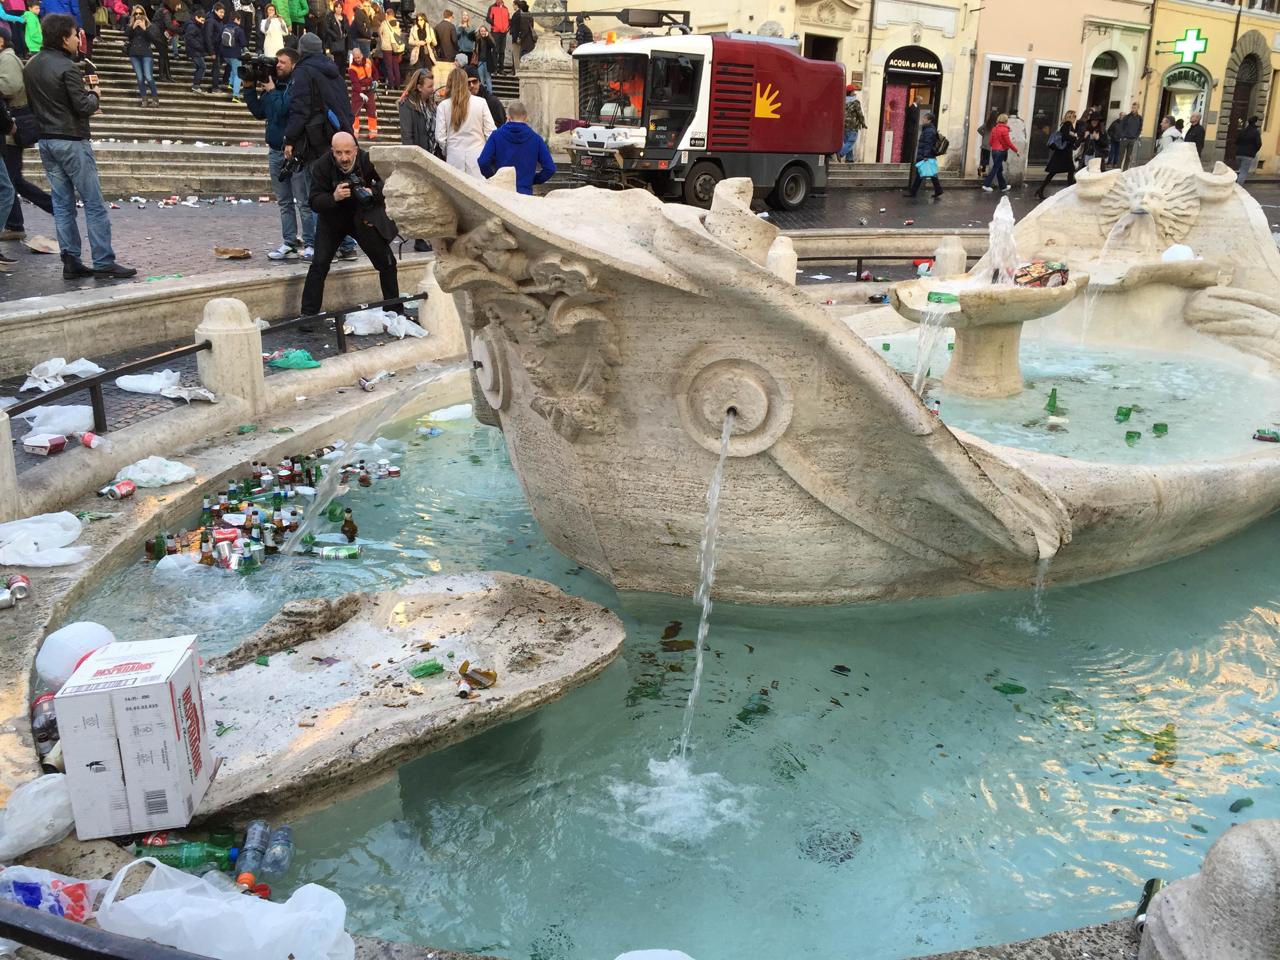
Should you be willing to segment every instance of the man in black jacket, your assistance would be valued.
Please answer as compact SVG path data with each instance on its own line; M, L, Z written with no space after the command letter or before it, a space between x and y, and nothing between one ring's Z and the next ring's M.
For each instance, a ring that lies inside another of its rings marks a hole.
M1202 118L1200 113L1192 113L1189 119L1190 123L1184 135L1184 141L1195 145L1198 156L1202 155L1205 139L1205 130L1201 122Z
M1240 129L1236 136L1237 183L1242 186L1246 183L1248 177L1255 167L1257 155L1261 148L1261 136L1258 124L1260 119L1256 116L1251 116L1248 120L1248 124Z
M95 74L90 84L73 58L80 42L74 17L64 14L50 14L41 21L43 48L24 68L24 82L29 106L41 132L39 151L52 196L55 225L66 279L92 276L99 279L116 279L136 276L136 269L117 264L111 242L111 229L107 206L103 199L90 137L89 119L100 107ZM81 260L82 246L77 221L76 194L83 202L93 258L92 271Z
M339 132L333 135L331 150L311 165L310 205L316 216L315 252L304 284L301 307L301 315L308 316L321 312L325 282L332 261L344 237L352 235L378 271L383 300L399 297L397 265L389 243L395 235L395 227L385 211L382 181L366 152L360 149L351 133ZM394 312L402 312L399 307L393 307Z
M466 69L470 94L483 99L487 105L496 127L502 126L507 120L505 108L500 100L484 87L481 81L478 67L469 65Z
M353 130L350 102L344 80L333 60L325 56L322 42L316 34L306 33L299 41L300 58L292 74L289 110L284 132L286 158L297 153L305 162L312 162L328 152L328 143L333 134L340 131L349 133Z

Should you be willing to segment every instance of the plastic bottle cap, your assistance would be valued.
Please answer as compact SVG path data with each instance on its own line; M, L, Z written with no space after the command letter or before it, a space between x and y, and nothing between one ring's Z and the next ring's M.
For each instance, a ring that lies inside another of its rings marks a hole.
M236 847L232 847L228 849L228 858L230 863L234 864L238 859L240 851L240 848Z
M256 879L252 873L248 872L244 872L237 876L237 882L247 888L251 888L255 885Z

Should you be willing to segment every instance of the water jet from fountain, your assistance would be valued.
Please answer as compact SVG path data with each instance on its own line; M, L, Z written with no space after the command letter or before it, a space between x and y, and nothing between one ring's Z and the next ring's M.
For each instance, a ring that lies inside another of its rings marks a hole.
M704 646L709 630L709 619L712 607L711 593L715 578L719 501L732 430L737 408L729 407L726 411L720 442L719 458L707 494L707 510L699 554L700 582L693 599L701 604L701 610L695 645L696 659L692 686L686 707L679 750L679 758L686 757L704 665Z

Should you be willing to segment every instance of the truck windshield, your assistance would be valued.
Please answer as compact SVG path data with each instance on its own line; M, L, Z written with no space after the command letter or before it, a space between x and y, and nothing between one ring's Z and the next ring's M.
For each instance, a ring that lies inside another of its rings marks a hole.
M645 79L649 59L644 55L625 54L621 55L587 56L579 57L580 95L580 118L592 124L640 126L644 123Z

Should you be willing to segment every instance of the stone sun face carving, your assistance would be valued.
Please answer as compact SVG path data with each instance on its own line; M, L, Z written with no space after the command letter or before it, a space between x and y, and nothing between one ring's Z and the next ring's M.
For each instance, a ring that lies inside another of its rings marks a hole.
M1144 166L1131 169L1122 174L1100 201L1103 215L1101 222L1104 233L1108 233L1128 213L1143 211L1150 214L1163 240L1170 244L1180 242L1188 235L1199 215L1200 203L1195 177L1176 170Z

